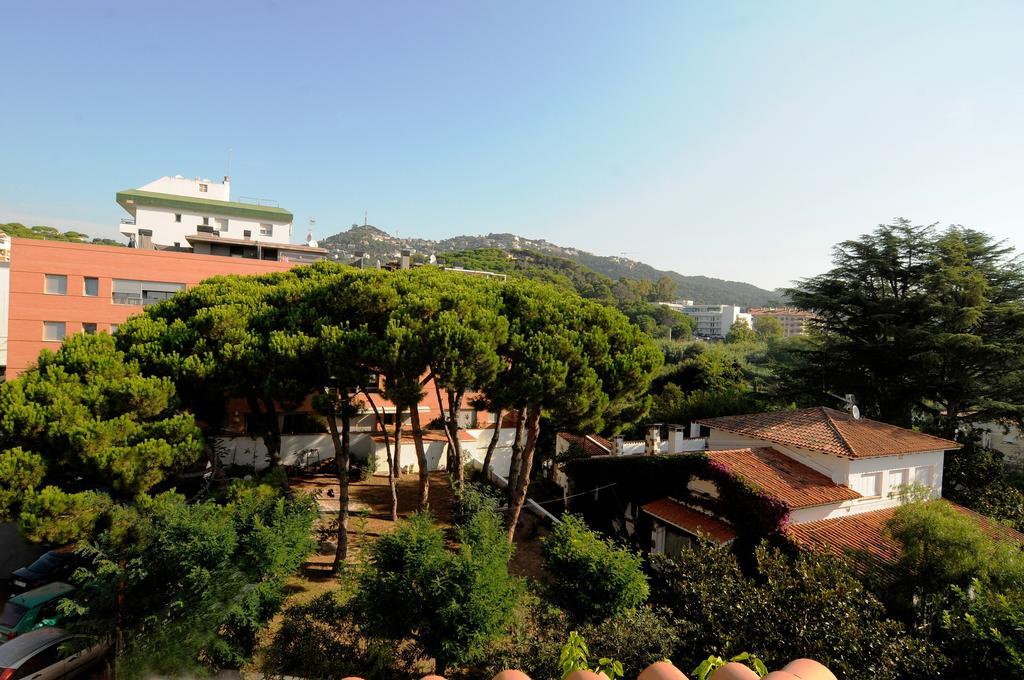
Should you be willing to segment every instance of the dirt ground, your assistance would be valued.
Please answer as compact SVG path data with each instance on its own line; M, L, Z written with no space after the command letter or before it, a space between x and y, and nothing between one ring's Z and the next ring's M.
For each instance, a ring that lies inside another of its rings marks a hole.
M390 493L386 476L375 476L364 482L353 482L350 486L349 550L348 562L355 563L359 560L362 549L382 534L394 529L390 514ZM548 534L549 530L537 517L524 510L516 535L516 552L511 564L512 572L517 575L537 578L541 575L540 538ZM336 546L334 538L326 538L304 567L302 576L296 577L289 584L300 601L338 586L330 571ZM338 505L338 484L332 475L313 475L292 478L291 485L294 490L312 493L316 496L322 512L321 524L326 527L334 520ZM446 472L432 472L430 476L430 509L436 525L448 531L452 528L453 493ZM406 518L419 508L418 475L405 473L398 480L398 505L400 518ZM334 497L328 495L332 490Z

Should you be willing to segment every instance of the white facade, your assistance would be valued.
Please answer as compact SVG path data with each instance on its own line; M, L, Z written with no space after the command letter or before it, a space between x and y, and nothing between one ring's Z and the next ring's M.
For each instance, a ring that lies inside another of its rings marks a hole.
M941 498L944 450L917 453L856 458L845 458L814 450L786 446L765 440L735 434L724 430L712 429L708 438L708 451L756 447L769 447L830 478L834 483L848 487L861 494L862 498L795 509L790 514L790 523L797 524L861 513L897 506L901 503L900 486L919 484L929 489L931 498Z
M187 237L202 232L215 233L224 238L249 240L268 243L289 244L291 239L292 217L287 211L261 204L232 202L230 196L230 179L226 177L220 182L197 178L171 177L167 176L149 183L134 191L123 192L118 195L118 201L133 217L122 220L120 232L141 247L145 247L147 235L153 245L189 248Z
M699 337L718 338L725 338L735 321L743 320L752 327L752 318L749 313L741 312L741 307L734 305L698 305L682 306L669 304L666 305L695 319L696 323L694 335Z

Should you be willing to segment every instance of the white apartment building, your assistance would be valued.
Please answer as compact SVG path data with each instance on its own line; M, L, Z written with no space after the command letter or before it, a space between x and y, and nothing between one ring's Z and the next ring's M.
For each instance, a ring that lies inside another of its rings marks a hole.
M127 237L133 247L148 249L159 246L189 248L196 241L207 243L214 239L223 242L290 244L293 216L290 212L275 205L268 205L269 201L255 199L251 202L231 201L230 178L224 177L222 181L195 178L191 179L178 175L163 177L136 189L117 192L116 200L131 216L121 220L120 232Z
M692 305L686 306L668 305L695 319L696 323L694 335L699 337L716 338L725 338L730 329L735 322L742 320L752 327L752 318L749 313L741 312L741 307L734 305L720 304L716 305Z

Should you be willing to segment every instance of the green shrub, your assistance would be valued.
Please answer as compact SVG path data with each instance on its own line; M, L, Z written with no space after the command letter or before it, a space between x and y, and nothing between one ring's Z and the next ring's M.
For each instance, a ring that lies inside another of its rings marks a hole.
M491 512L479 512L457 530L459 549L453 552L447 548L443 532L434 526L428 514L417 514L398 525L394 532L382 535L368 550L368 560L360 575L355 603L361 621L372 636L393 641L412 640L429 656L436 658L438 673L443 672L449 665L473 662L485 656L492 641L506 631L520 593L520 584L507 570L514 546L508 543L499 518Z
M460 486L456 485L454 497L453 515L455 523L461 525L467 522L478 513L484 511L497 514L503 499L499 491L488 484L466 483Z
M377 464L376 452L371 451L368 455L366 459L361 459L353 460L350 464L350 478L356 481L366 481L372 477L376 470Z
M626 549L620 548L587 527L582 519L566 514L550 535L543 540L542 547L545 568L550 577L547 588L553 601L581 621L597 622L635 609L646 601L649 593L647 579L642 568L642 558Z

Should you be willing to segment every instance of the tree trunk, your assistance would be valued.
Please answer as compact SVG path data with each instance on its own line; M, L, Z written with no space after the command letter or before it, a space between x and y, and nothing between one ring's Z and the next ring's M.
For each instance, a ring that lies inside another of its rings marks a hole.
M370 393L364 389L363 393L366 397L371 408L374 412L376 421L383 435L386 449L388 475L389 479L389 485L392 499L391 508L392 521L397 522L398 518L397 488L393 472L393 460L388 431L379 411Z
M454 448L454 443L446 414L446 410L436 378L434 376L433 382L439 409L444 427L443 427L448 443L448 448L446 460L446 467L451 478L452 472L452 460Z
M342 405L342 430L340 436L337 427L336 413L331 413L327 419L336 457L336 471L339 484L339 502L336 553L332 569L336 573L340 570L347 557L348 541L347 531L348 525L349 484L350 437L350 416Z
M416 453L419 470L419 509L422 511L427 509L429 504L429 462L426 455L423 440L423 436L418 409L414 407L410 411L411 423L414 445Z
M394 451L393 470L395 479L399 479L402 475L401 464L401 434L402 408L396 404L395 410L394 441Z
M513 490L517 480L522 458L523 452L525 417L525 408L520 408L515 411L515 426L516 428L512 445L509 471L508 476L508 483L506 489L506 496L510 507L513 501Z
M465 482L465 467L462 454L461 443L458 438L460 427L458 421L459 410L461 406L462 397L463 393L460 391L456 393L447 392L448 404L448 413L449 417L448 424L453 454L456 466L456 481L461 487Z
M526 444L523 452L513 500L510 506L506 524L509 542L513 541L517 523L526 499L533 459L536 449L539 431L540 415L540 406L532 406L528 411L526 430Z
M496 419L493 432L483 463L483 476L486 481L490 481L490 468L493 455L500 437L502 413L502 410L499 408L496 415Z
M394 432L394 452L393 465L389 472L389 483L391 498L391 507L392 521L398 522L398 498L397 491L398 465L400 461L401 434L402 424L401 426L402 408L396 405Z
M281 439L280 428L277 422L277 415L273 400L259 399L253 394L247 394L246 399L251 412L255 415L256 419L261 425L260 435L267 450L270 468L281 466Z

